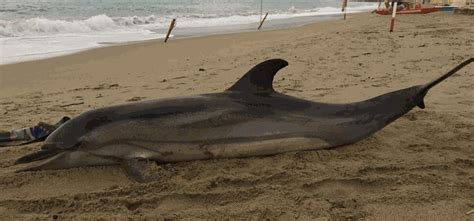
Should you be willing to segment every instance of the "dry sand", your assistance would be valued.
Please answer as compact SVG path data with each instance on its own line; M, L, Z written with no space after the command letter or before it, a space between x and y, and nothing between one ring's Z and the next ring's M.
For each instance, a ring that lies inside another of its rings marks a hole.
M5 220L13 218L103 219L194 220L204 219L297 220L337 220L344 219L385 220L474 220L474 214L466 215L474 206L474 66L472 64L432 90L425 100L426 110L415 109L371 137L355 144L329 150L291 153L268 157L190 162L162 165L159 171L161 179L148 184L137 184L127 179L120 167L79 168L66 170L14 173L22 165L13 165L15 159L39 148L40 143L19 147L0 148L0 217ZM10 129L33 125L40 121L54 122L64 115L73 116L90 109L115 104L173 96L223 91L255 64L269 58L284 58L291 64L275 77L275 89L281 92L306 99L329 102L348 102L365 99L387 92L426 82L439 76L460 62L474 55L474 20L472 16L453 15L448 13L436 13L425 15L398 16L395 33L388 33L389 17L370 14L350 15L347 21L340 20L318 23L293 29L222 35L185 39L173 39L166 44L156 41L102 48L52 59L0 66L0 129Z

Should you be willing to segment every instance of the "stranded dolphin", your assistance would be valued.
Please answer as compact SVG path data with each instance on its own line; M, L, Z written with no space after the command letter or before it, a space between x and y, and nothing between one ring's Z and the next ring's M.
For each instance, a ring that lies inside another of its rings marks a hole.
M313 102L275 92L271 84L275 74L282 68L288 65L286 61L279 59L268 60L255 66L225 92L184 97L154 100L107 107L88 111L68 121L49 136L39 151L18 159L16 163L38 162L22 170L41 170L118 164L137 165L129 162L141 159L151 160L160 163L225 158L234 158L269 155L292 151L325 149L353 143L369 136L403 115L416 106L424 108L423 100L429 89L450 76L474 60L472 57L441 77L427 84L415 86L381 95L364 101L345 104L334 104Z

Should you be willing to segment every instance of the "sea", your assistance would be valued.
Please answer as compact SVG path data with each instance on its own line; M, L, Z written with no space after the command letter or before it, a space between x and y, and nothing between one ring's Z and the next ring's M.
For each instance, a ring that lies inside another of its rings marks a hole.
M262 29L272 29L303 25L318 20L342 18L341 6L342 0L187 0L0 0L0 64L12 63L61 55L106 45L164 38L172 19L178 19L172 37L187 37L195 35L206 35L218 33L246 31L256 30L263 15L269 12ZM376 3L360 2L349 2L347 13L370 11L377 7Z

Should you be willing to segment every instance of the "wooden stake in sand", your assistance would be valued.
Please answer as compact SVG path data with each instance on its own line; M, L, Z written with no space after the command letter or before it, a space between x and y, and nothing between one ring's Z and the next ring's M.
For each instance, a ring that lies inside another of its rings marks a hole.
M268 14L268 12L267 12L263 19L262 19L260 24L258 28L258 30L260 30Z
M395 0L393 6L392 4L393 10L391 19L390 28L390 32L393 32L395 20L396 15L396 11L398 2L396 1Z
M171 33L174 28L176 23L176 19L173 19L170 24L169 29L165 38L164 42L166 43Z
M342 8L342 12L344 12L344 20L346 20L346 16L347 8L346 10L347 6L347 0L343 0Z

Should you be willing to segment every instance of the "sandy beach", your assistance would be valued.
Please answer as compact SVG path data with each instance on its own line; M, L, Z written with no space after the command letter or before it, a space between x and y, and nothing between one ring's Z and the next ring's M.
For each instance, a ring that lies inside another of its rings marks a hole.
M430 91L425 100L426 110L417 108L367 139L351 145L322 151L295 152L268 157L188 162L159 165L159 180L144 185L130 181L119 166L70 169L66 170L13 173L25 165L14 165L14 161L21 156L39 149L41 143L0 148L0 219L63 220L75 219L94 220L296 220L474 220L474 214L466 214L474 208L474 66L472 64ZM289 29L219 35L171 40L165 44L160 40L100 48L61 57L0 66L0 129L7 130L35 125L39 121L54 122L65 116L74 116L94 108L152 99L223 91L230 86L255 64L270 58L283 58L291 64L275 77L274 88L282 93L315 101L339 103L363 100L391 91L428 82L447 72L456 65L474 55L474 20L472 16L437 13L422 15L398 16L394 33L388 33L389 17L364 13L348 15L348 20L326 21Z

